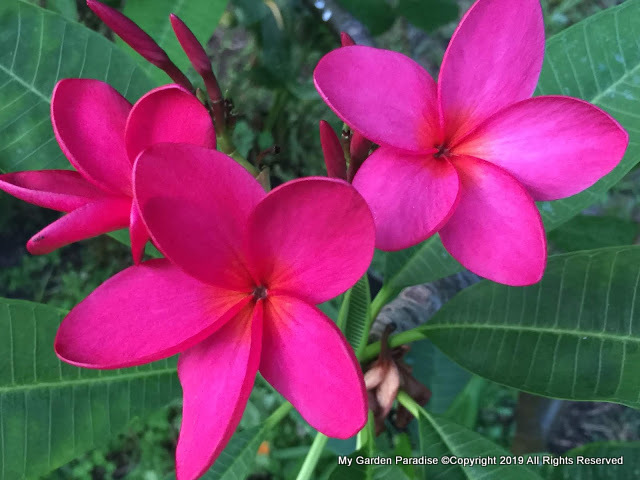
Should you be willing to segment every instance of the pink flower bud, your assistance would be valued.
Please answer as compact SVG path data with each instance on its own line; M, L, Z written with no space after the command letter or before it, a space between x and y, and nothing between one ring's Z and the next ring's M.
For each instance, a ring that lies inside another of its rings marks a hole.
M341 40L341 43L342 47L357 45L353 39L350 35L345 32L341 32L340 36Z
M224 131L225 126L225 115L223 101L223 95L211 66L210 61L203 47L192 32L187 26L178 16L171 14L170 19L175 34L181 46L187 55L194 68L203 79L208 94L211 101L215 126L218 132Z
M320 136L322 148L328 176L334 178L346 179L346 164L342 147L336 134L328 122L321 120L320 123Z
M134 22L117 10L110 7L96 0L87 0L87 5L106 25L126 43L144 58L152 64L166 72L172 80L190 90L193 90L191 83L186 77L169 58L164 50L145 32Z

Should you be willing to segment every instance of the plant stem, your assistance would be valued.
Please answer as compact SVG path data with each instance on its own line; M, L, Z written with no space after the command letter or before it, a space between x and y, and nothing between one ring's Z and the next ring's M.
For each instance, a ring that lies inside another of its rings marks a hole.
M399 403L405 407L414 417L418 418L421 413L425 414L424 409L410 396L404 391L400 390L397 395L397 399Z
M397 290L391 288L387 285L383 285L379 292L374 298L371 304L371 324L378 315L380 311L391 299L397 295Z
M393 335L389 337L389 348L394 348L398 346L420 340L427 338L426 332L421 329L421 325L412 329ZM361 362L369 361L377 357L381 348L381 342L379 341L366 346L360 358Z
M230 156L247 170L255 177L259 174L258 169L247 160L239 153L230 136L228 130L226 130L217 137L218 149L222 152Z
M274 427L281 421L286 417L293 407L289 402L284 402L286 403L281 404L277 409L273 411L269 417L265 420L265 424L269 430Z
M328 440L328 437L318 432L315 438L305 459L296 479L297 480L308 480L311 478L320 457Z

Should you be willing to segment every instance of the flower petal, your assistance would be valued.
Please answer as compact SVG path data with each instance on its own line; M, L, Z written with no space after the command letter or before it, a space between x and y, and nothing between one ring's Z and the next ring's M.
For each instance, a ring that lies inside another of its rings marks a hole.
M353 185L364 197L372 211L376 226L376 247L385 250L399 250L419 243L435 233L448 219L453 212L458 198L459 182L455 168L444 158L437 159L430 155L411 155L388 147L379 147L364 163L354 178Z
M55 341L55 349L59 358L74 365L90 368L114 368L134 366L165 358L187 349L209 336L240 310L250 297L203 284L184 273L165 259L154 259L126 269L107 280L72 310L65 318L60 326Z
M28 251L34 255L47 254L63 246L82 240L88 239L105 233L129 226L129 217L131 206L131 199L120 197L108 197L85 205L65 215L42 230L31 238L27 244Z
M173 84L159 87L147 93L133 106L127 121L125 133L125 141L129 159L133 163L139 154L147 147L156 143L187 143L215 149L216 145L216 137L214 127L208 111L196 97L187 90L180 86Z
M484 159L505 169L526 187L535 200L553 200L573 195L589 187L615 167L623 156L628 143L628 134L614 119L602 110L584 101L570 97L551 96L532 98L507 107L483 124L455 148L455 152Z
M335 324L316 308L300 300L285 296L269 296L265 304L265 315L263 349L260 370L265 379L285 397L300 413L311 426L328 436L340 438L349 438L358 432L367 422L367 397L362 373L353 351Z
M407 150L421 152L432 151L440 131L436 98L436 84L427 72L416 62L400 53L363 46L348 46L334 50L323 57L315 68L314 81L317 89L323 99L341 119L365 137L381 145L388 145Z
M73 166L86 178L105 191L118 194L131 194L131 164L127 157L124 141L125 124L131 107L130 103L108 84L97 80L87 79L64 79L57 83L52 94L51 105L51 117L55 135L62 150Z
M227 444L240 421L253 386L260 359L262 332L262 308L259 302L254 308L253 302L212 336L184 353L180 358L178 371L183 390L183 418L176 453L177 480L193 480L200 477L213 463Z
M373 255L375 232L371 213L364 200L353 187L342 180L316 177L299 179L287 183L273 190L257 205L250 217L248 227L249 254L258 280L270 290L293 293L315 304L326 301L347 290L366 272Z
M529 285L538 282L542 277L546 262L546 239L540 215L532 199L522 185L504 170L488 162L471 157L453 157L452 162L457 169L461 181L460 200L455 212L440 232L444 246L461 264L473 272L496 282L517 286Z
M92 201L105 196L104 192L100 190L83 178L78 172L67 170L45 170L41 171L33 171L17 172L0 175L0 189L19 199L42 207L64 212L69 212Z
M191 275L206 283L229 288L247 289L252 283L242 249L247 221L252 208L266 195L258 182L242 167L231 158L217 151L186 144L157 144L148 148L139 156L134 169L135 192L142 217L157 247L171 260Z
M454 34L443 59L438 85L438 92L444 122L446 139L449 144L455 143L490 116L507 105L530 97L534 91L541 70L544 52L544 24L539 0L478 0L465 15Z
M135 198L132 203L130 215L130 240L133 259L135 264L137 265L141 262L146 244L150 240L150 236L140 214Z

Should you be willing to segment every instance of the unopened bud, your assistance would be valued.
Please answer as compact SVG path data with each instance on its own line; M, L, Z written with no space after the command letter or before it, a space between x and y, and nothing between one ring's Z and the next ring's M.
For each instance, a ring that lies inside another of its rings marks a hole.
M322 120L320 122L320 137L323 154L328 176L332 178L338 178L346 180L346 163L341 143L332 127L326 121Z
M87 0L88 7L117 35L126 43L144 58L152 64L166 72L175 83L179 84L192 91L193 87L187 78L169 58L165 51L145 32L134 22L117 10L110 7L96 0Z
M226 127L225 116L225 111L223 103L223 95L211 66L211 63L204 48L193 33L187 26L178 16L171 14L170 19L174 32L183 50L184 50L197 73L202 77L210 100L215 127L218 132L224 131Z
M356 45L355 41L353 39L350 35L345 32L341 32L340 36L342 48L343 47Z

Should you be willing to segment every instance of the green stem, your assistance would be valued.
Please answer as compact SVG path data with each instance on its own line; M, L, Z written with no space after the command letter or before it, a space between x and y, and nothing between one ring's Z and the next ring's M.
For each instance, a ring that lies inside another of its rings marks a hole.
M412 329L393 335L389 339L389 347L392 349L398 346L420 340L427 338L426 334L419 326ZM367 362L377 357L381 348L381 342L379 341L366 346L359 360L362 362Z
M328 437L318 432L305 459L296 479L297 480L308 480L311 478L320 457L328 440Z
M402 390L398 392L397 397L398 402L406 408L414 417L418 418L421 414L426 415L425 410L410 396Z
M267 426L267 429L271 429L277 425L281 421L286 417L293 407L289 402L285 402L278 407L265 421L265 425Z
M238 152L236 147L227 130L223 133L218 135L217 140L219 150L233 158L235 161L241 165L247 170L255 177L259 174L259 170L246 159Z
M378 315L381 309L393 298L397 295L398 291L392 288L385 284L382 287L371 303L371 312L370 312L372 323Z

